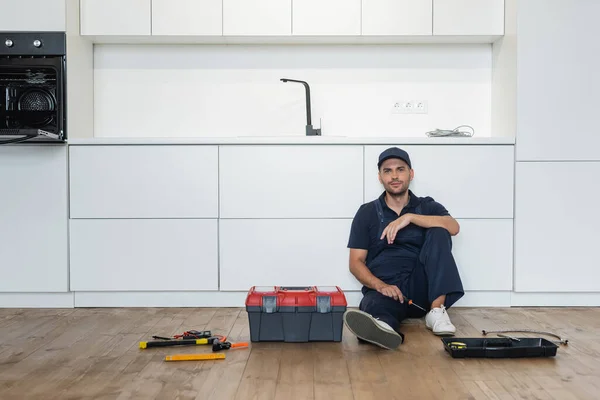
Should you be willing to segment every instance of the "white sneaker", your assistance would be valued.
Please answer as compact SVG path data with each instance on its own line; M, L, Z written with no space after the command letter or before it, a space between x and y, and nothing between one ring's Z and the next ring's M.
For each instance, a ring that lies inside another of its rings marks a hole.
M454 335L456 331L455 326L451 322L448 314L444 305L439 308L432 308L426 316L425 319L426 325L428 329L432 330L434 334L439 335Z
M403 341L403 337L385 322L372 317L370 314L359 310L347 310L344 314L344 323L352 333L361 339L387 349L396 349Z

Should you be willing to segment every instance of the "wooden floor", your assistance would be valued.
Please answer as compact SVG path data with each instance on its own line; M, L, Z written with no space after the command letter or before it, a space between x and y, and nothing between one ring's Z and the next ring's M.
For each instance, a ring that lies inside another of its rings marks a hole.
M247 312L240 309L168 309L120 309L28 310L0 309L0 399L155 399L489 399L600 399L600 308L534 309L480 309L454 308L449 312L458 330L457 336L481 337L481 330L525 328L549 330L570 339L569 345L560 347L555 358L531 359L452 359L443 350L440 339L426 330L422 320L410 320L405 324L406 342L396 351L383 350L371 345L361 345L345 330L343 343L312 343L306 344L254 343L247 349L227 350L225 360L205 361L163 362L165 354L211 352L204 346L139 350L138 343L155 335L169 336L190 329L208 329L215 333L228 335L231 341L249 341Z

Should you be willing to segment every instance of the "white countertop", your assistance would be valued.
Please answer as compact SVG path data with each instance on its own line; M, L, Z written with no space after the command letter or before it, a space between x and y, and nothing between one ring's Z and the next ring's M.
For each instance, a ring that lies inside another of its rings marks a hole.
M515 137L439 137L434 138L424 137L353 137L331 136L267 136L263 137L241 136L239 137L195 137L173 138L86 138L73 138L68 140L68 145L204 145L217 145L221 144L230 145L264 144L283 145L342 145L347 144L380 145L508 145L515 144Z

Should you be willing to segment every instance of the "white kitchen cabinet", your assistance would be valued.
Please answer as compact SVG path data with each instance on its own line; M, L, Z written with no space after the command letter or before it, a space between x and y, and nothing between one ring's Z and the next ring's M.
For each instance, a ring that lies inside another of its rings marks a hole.
M218 214L218 146L171 145L142 146L72 146L70 154L70 218L216 218Z
M66 29L66 0L0 0L0 31L57 31L64 32Z
M597 200L600 196L600 186L597 182L600 175L600 162L518 162L516 168L515 249L515 290L521 292L600 292L600 275L598 251L598 227L600 223L600 215L597 210Z
M362 35L432 35L432 0L362 0Z
M202 35L207 36L218 35L222 35L222 0L152 0L152 35Z
M231 36L250 36L291 35L292 0L223 0L223 34Z
M600 80L597 75L600 68L600 54L598 50L600 2L583 0L561 1L529 0L519 2L517 52L518 68L517 83L517 161L600 161L600 140L597 117L600 102L597 94L600 90ZM559 17L565 23L556 23Z
M459 234L453 237L453 254L459 270L464 289L468 291L512 291L513 279L513 219L458 219L461 228Z
M400 147L409 153L415 173L409 188L419 197L430 196L445 207L456 218L513 218L514 168L514 145L409 145ZM365 146L365 200L370 201L378 197L384 190L378 179L377 161L380 153L390 146Z
M151 0L80 0L80 17L81 35L151 35Z
M219 233L221 290L248 290L251 286L288 285L294 286L313 285L321 285L326 286L337 285L346 290L358 290L361 286L350 273L348 261L349 251L346 247L349 235L351 223L350 219L242 219L238 220L220 220Z
M292 29L294 35L360 35L361 31L361 0L292 0L293 9L292 16L293 16Z
M433 0L433 35L504 35L504 0Z
M70 220L70 269L71 291L177 291L218 290L217 236L217 219L147 219L133 220L129 219L107 220Z
M251 285L337 285L346 290L358 290L362 287L349 271L347 243L350 231L351 219L237 219L220 221L220 252L221 290L248 290ZM458 220L462 227L459 235L453 237L453 252L465 290L511 291L512 286L512 266L513 250L512 219L486 220Z
M67 147L51 145L9 145L0 147L0 277L0 292L68 292L68 264Z
M352 218L363 199L362 146L305 146L267 145L235 146L221 147L219 160L220 192L220 218Z

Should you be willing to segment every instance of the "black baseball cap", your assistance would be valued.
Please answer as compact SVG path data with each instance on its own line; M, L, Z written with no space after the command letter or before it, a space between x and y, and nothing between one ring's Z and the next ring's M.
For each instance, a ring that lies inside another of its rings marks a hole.
M404 161L408 164L409 168L412 168L410 158L407 152L397 147L391 147L382 152L379 157L378 165L378 169L380 168L382 163L388 159L393 158L398 158Z

